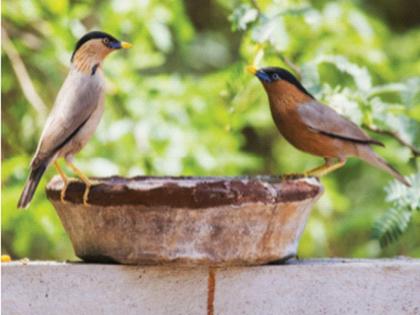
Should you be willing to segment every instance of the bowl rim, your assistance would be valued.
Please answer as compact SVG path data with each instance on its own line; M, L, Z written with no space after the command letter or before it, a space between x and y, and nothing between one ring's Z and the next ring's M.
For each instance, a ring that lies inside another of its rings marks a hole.
M253 176L144 176L124 177L120 176L98 177L92 177L93 184L90 190L88 204L105 207L111 206L132 205L150 207L181 208L197 209L232 205L237 206L250 203L259 203L272 204L299 201L316 198L324 189L317 178L300 175L285 178L280 176L261 175ZM67 187L65 200L77 204L82 204L82 197L85 187L84 183L79 180L72 180ZM48 198L54 202L60 202L60 192L64 184L59 176L55 176L47 185L46 190Z

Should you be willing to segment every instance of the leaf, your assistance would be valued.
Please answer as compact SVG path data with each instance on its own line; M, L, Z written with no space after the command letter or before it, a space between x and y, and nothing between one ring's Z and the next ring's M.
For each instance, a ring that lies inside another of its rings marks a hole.
M317 63L309 62L308 63L304 63L301 67L302 82L304 86L308 88L309 90L315 94L317 94L321 89L320 77L318 71L317 67Z
M411 187L406 186L397 181L392 181L385 189L387 195L386 200L391 203L392 203L401 208L407 208L413 211L420 211L420 172L410 176L407 179L411 185Z
M379 240L381 247L385 247L391 243L397 240L401 235L407 228L412 216L412 212L406 209L400 208L391 208L374 224L373 231L373 237Z
M407 89L406 85L405 85L401 83L389 83L391 84L378 85L372 88L368 93L368 97L371 97L379 94L388 93L395 93L397 92L402 93L406 91Z
M369 106L371 110L372 123L384 129L393 131L397 133L403 140L413 145L416 145L415 141L419 138L420 129L419 124L415 121L406 116L393 112L397 108L402 105L398 104L392 104L385 102L378 97L373 97L369 102Z
M252 33L252 38L255 42L260 43L269 42L277 51L281 51L286 49L289 43L289 37L284 24L283 18L281 16L277 16L270 19L265 20L260 24L256 27Z
M155 44L160 50L164 52L168 52L171 50L172 46L172 37L169 29L168 26L163 23L157 22L153 22L148 25L150 32L151 35Z
M363 67L357 65L347 60L345 57L337 55L323 55L315 59L316 64L327 63L333 64L336 68L345 73L349 74L353 79L357 88L361 91L367 93L372 87L371 77L367 69Z
M264 18L265 19L261 19L261 21L254 29L252 33L252 38L255 42L260 43L262 43L268 41L271 35L271 34L274 30L275 25L272 23L272 19Z
M401 97L404 104L412 106L417 105L415 104L416 96L419 96L420 92L420 77L414 77L409 79L406 82L406 89L401 91Z
M258 66L261 62L263 60L264 54L264 49L260 48L262 49L258 49L256 54L255 56L252 64L257 67L258 67Z
M233 12L229 17L229 21L231 21L233 31L241 31L246 30L248 25L256 20L258 16L258 12L257 9L253 8L249 5L245 4L243 4L233 11Z
M357 102L351 99L351 96L344 91L340 93L335 93L328 98L328 104L333 108L340 114L346 117L351 120L356 124L361 125L363 116L361 111Z
M407 178L412 187L408 187L395 180L386 187L387 196L386 200L394 205L374 224L373 233L374 238L378 239L382 247L384 247L398 239L402 233L406 230L411 219L414 211L420 211L420 172Z
M312 6L304 5L306 6L287 8L289 9L284 9L282 8L272 15L272 17L283 16L302 16L306 14L315 12L315 11Z
M69 6L68 0L63 0L57 1L51 0L47 0L44 2L47 8L53 13L58 15L59 14L63 14L68 10L68 6Z

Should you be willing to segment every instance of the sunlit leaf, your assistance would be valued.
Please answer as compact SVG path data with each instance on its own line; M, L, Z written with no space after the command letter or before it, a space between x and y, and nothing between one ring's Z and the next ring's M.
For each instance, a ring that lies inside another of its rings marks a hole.
M360 66L347 60L345 57L336 55L322 55L316 58L316 62L319 64L324 63L328 63L332 64L336 67L341 71L351 75L357 88L362 91L368 91L372 88L372 84L370 75L366 68Z
M250 6L245 4L243 4L234 10L232 14L228 17L231 22L233 31L240 30L246 30L249 23L250 23L256 20L258 16L258 11Z

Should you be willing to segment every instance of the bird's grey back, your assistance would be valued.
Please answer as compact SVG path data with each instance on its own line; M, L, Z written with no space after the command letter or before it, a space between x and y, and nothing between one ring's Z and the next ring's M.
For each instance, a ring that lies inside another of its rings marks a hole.
M73 67L69 73L58 94L53 108L48 118L40 139L36 153L32 162L33 168L38 163L46 159L52 158L56 153L89 118L98 105L98 100L102 99L102 93L104 93L104 80L100 70L93 75L87 74L78 71Z

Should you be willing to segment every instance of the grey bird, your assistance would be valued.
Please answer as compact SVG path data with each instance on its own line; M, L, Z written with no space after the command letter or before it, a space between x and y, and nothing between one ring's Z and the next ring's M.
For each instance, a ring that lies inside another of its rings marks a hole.
M83 197L83 202L87 204L89 191L91 184L90 180L73 164L73 156L84 147L95 131L104 111L104 89L105 83L102 64L106 56L113 51L123 48L129 48L133 45L123 42L104 32L94 31L86 34L78 41L71 57L71 67L69 73L62 86L47 120L30 166L30 173L18 203L18 208L26 208L32 199L41 178L49 165L54 164L64 183L61 193L61 199L64 203L68 181L67 177L56 160L62 157L74 173L85 183L86 187Z

